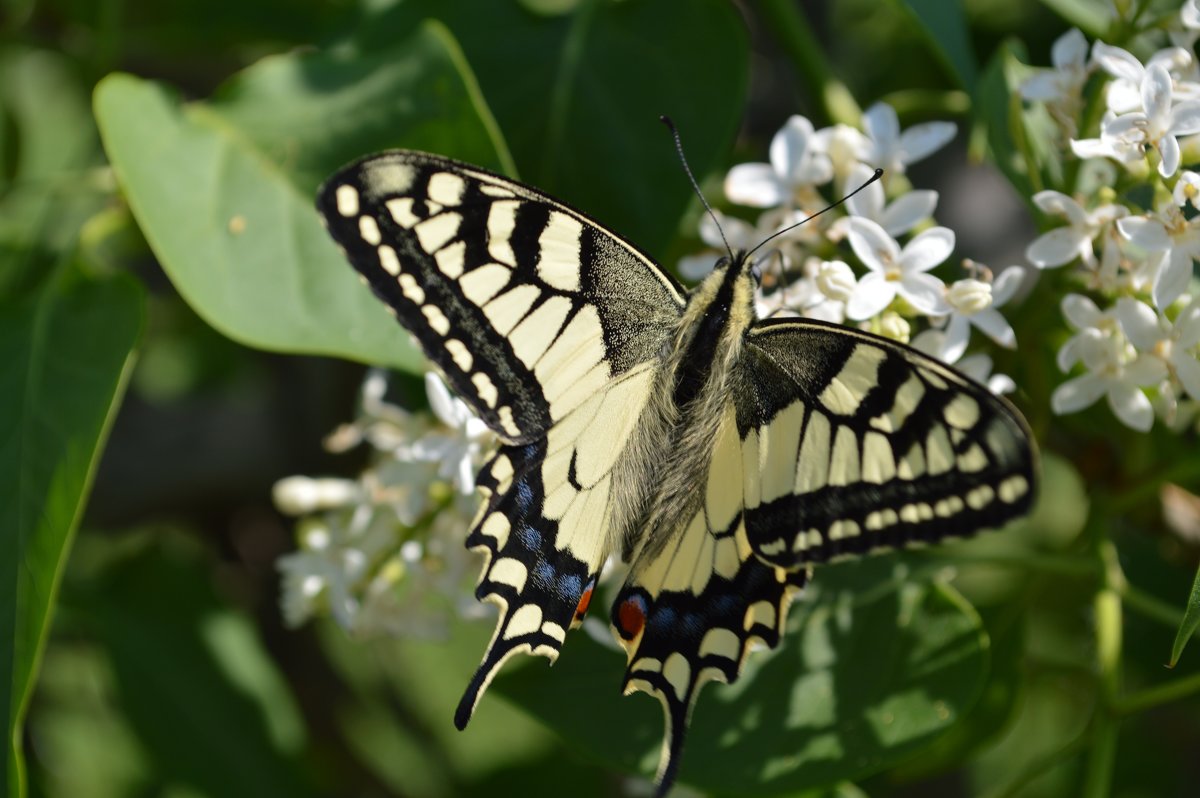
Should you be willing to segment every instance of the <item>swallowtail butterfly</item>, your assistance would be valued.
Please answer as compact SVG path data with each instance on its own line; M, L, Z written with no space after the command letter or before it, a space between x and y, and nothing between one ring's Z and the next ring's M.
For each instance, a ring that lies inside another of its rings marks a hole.
M570 629L582 623L605 558L615 552L631 565L609 614L613 630L628 656L623 689L653 693L664 705L667 726L657 776L661 795L677 774L691 707L705 681L735 682L752 641L778 645L790 599L804 586L813 565L841 556L965 535L1026 514L1034 496L1035 457L1027 428L1013 407L966 377L912 348L861 331L806 319L756 320L753 300L757 279L745 252L722 260L700 285L686 293L649 256L587 216L534 188L461 162L421 152L391 150L339 170L319 191L317 209L347 257L458 393L498 435L502 443L477 477L484 500L466 543L487 555L476 596L500 607L495 634L457 709L455 724L464 728L493 676L508 658L521 652L556 659Z

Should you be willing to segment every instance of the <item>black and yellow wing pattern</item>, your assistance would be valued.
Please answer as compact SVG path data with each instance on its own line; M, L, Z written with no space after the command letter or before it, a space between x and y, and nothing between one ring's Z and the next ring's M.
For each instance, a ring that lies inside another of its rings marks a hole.
M611 608L611 624L628 657L624 691L648 691L663 702L667 726L658 775L661 794L677 775L690 710L705 681L735 682L754 640L774 648L783 634L788 604L809 578L812 564L877 548L929 542L1001 526L1028 511L1034 494L1035 455L1024 422L1011 406L960 374L913 349L866 333L813 321L757 321L753 309L754 274L744 255L723 260L705 281L686 296L650 258L585 215L539 191L470 165L424 153L394 150L358 161L333 176L319 191L318 210L353 265L411 334L451 386L499 436L502 443L479 473L483 502L466 543L487 556L476 594L501 610L493 639L455 714L462 729L499 666L517 652L556 658L568 633L586 614L602 564L613 553L630 562L629 573Z

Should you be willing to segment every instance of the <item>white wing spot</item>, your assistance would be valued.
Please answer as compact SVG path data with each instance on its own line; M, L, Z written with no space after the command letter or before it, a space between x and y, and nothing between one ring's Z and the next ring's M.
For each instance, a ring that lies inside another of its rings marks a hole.
M347 184L341 184L335 191L335 198L337 211L344 217L351 217L357 215L359 211L359 195L356 188Z
M501 558L496 561L488 571L488 577L491 581L508 585L516 589L518 593L523 590L528 574L528 570L525 564L513 558Z
M406 298L418 305L423 305L426 298L423 290L412 275L405 273L398 276L398 281L402 291Z
M469 374L473 365L473 356L465 344L461 341L457 339L452 338L445 341L445 347L451 356L456 366L464 373Z
M422 306L421 310L432 329L440 335L445 335L449 333L450 329L450 322L437 306L431 304L427 304Z
M459 240L437 251L434 256L440 270L447 278L456 279L463 273L466 249L466 241Z
M515 254L510 243L510 238L515 226L516 211L520 203L515 200L493 202L490 208L487 221L488 247L489 253L499 262L510 266L515 266Z
M517 609L505 627L504 639L508 639L533 633L539 630L542 625L543 615L541 608L536 603L528 603Z
M550 287L574 293L580 289L581 236L584 229L580 221L573 217L558 211L553 211L539 238L540 256L538 267L538 274Z
M454 206L460 203L466 187L466 182L462 177L448 172L437 172L430 177L427 192L429 198L444 206Z
M481 372L477 372L471 377L472 382L479 394L479 396L489 408L494 408L498 399L498 392L490 377L485 373Z
M360 235L365 242L373 246L379 245L382 241L382 236L374 216L364 215L359 218L359 229Z
M393 276L399 276L401 269L401 264L395 251L391 246L384 244L378 245L377 252L381 267L388 273Z
M447 212L421 222L414 227L420 245L426 252L435 253L452 240L457 233L462 219L460 214L453 212Z
M408 197L403 197L386 201L386 206L394 221L406 229L411 228L419 222L420 218L413 211L414 198Z
M465 297L481 307L499 293L508 283L512 273L510 269L495 263L489 263L478 267L464 274L458 281Z

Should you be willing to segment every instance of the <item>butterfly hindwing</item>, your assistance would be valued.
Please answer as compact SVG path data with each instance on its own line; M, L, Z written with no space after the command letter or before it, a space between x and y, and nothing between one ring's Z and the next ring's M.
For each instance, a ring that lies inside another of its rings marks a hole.
M708 681L736 682L751 644L756 640L774 649L781 639L789 603L809 578L807 568L789 571L763 562L753 555L743 518L742 463L734 413L730 407L713 443L712 458L702 490L705 499L686 527L669 535L665 546L647 538L633 555L630 573L611 610L611 624L627 653L628 663L624 679L624 692L645 691L662 701L665 717L665 733L656 780L666 786L675 779L691 712L701 687Z
M869 334L808 320L757 324L748 335L742 363L742 389L738 394L738 428L743 441L747 531L755 552L763 561L787 568L878 548L924 543L998 527L1028 512L1033 496L1035 462L1024 423L1008 403L953 370L915 350Z
M675 284L643 254L584 215L530 187L457 161L423 153L397 150L366 158L339 171L319 191L317 205L329 229L352 263L415 338L453 387L494 430L511 442L533 441L608 381L658 354L666 330L677 321L683 300Z
M633 368L584 401L536 442L503 446L481 470L478 483L486 498L466 545L484 553L486 562L475 594L501 608L496 632L456 712L456 725L465 727L480 697L499 667L516 652L556 659L568 630L583 620L601 567L611 548L610 524L614 505L614 469L650 396L653 369L645 365Z

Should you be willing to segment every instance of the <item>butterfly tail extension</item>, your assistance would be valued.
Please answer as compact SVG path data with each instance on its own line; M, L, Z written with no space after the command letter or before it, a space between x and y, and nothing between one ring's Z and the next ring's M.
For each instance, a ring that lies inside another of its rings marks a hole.
M599 568L594 557L585 561L575 556L570 548L555 545L561 529L558 521L544 517L545 492L541 469L546 456L546 443L543 439L524 446L502 446L480 472L477 483L485 499L466 542L468 548L482 552L486 559L476 591L478 599L498 605L500 612L493 638L457 709L454 721L460 730L466 727L478 702L498 670L513 654L524 653L546 657L552 662L557 658L568 629L577 623L588 602Z
M1036 453L1023 420L1008 403L962 375L916 350L870 335L807 321L763 325L750 336L745 368L745 407L739 410L739 430L743 437L744 473L748 475L745 517L753 552L768 564L789 568L879 549L924 544L999 527L1030 512L1036 489Z
M733 684L738 678L753 640L774 649L782 637L788 606L807 581L808 569L790 571L766 565L752 556L740 516L724 534L716 535L694 523L674 552L658 552L650 564L638 563L613 605L611 623L628 656L623 692L647 692L661 700L665 715L664 737L656 778L659 796L665 795L677 776L692 709L702 686L710 680ZM695 560L677 555L698 532L715 543ZM690 588L660 589L674 582L681 568L693 574Z

